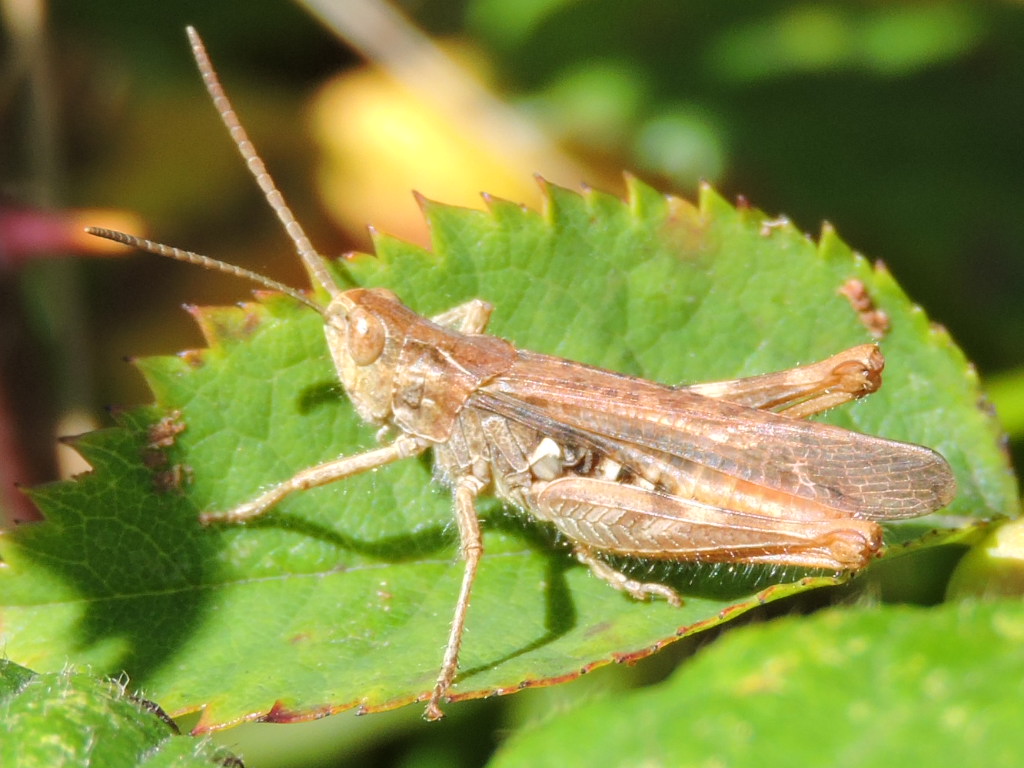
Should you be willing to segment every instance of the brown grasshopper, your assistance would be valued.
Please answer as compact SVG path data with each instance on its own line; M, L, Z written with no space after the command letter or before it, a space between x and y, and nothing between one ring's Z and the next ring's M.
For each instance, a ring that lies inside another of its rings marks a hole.
M235 274L288 294L322 314L327 343L341 382L361 419L397 431L397 438L381 447L307 468L234 509L202 513L202 523L241 523L259 516L293 492L326 484L433 449L438 478L452 489L465 569L444 657L424 715L435 720L456 675L464 626L483 546L475 499L486 490L536 518L553 524L595 575L639 600L653 595L679 605L680 597L665 584L640 582L611 567L602 554L655 559L779 564L853 572L866 566L882 547L881 521L925 515L949 503L956 484L946 461L934 451L802 419L878 389L884 360L876 345L860 345L813 365L738 380L672 387L517 348L509 341L484 334L492 306L476 299L426 320L385 289L339 289L287 206L248 139L218 81L200 39L190 27L188 33L203 80L241 154L294 243L313 280L331 295L326 307L292 288L248 271L188 252L108 230L89 231L151 252Z

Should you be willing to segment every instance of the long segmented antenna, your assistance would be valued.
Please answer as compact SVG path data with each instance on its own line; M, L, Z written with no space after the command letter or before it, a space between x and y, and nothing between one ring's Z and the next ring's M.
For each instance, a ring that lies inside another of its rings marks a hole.
M114 230L97 227L87 227L85 230L88 234L117 242L146 252L180 261L194 264L209 269L252 281L272 290L283 293L313 309L320 314L324 314L324 307L292 287L250 270L203 255Z
M220 83L200 36L191 25L186 30L197 66L207 91L232 139L251 173L294 244L299 255L311 276L319 284L335 299L344 292L333 280L322 257L317 253L301 226L295 218L248 137Z

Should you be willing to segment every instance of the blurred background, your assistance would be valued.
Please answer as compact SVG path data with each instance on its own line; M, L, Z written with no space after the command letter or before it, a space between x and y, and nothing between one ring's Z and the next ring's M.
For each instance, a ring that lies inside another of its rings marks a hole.
M243 122L313 241L327 256L369 247L367 225L426 244L427 238L411 189L444 202L478 207L482 190L535 206L539 201L534 173L574 189L582 183L621 193L623 170L691 200L700 179L771 214L787 216L814 237L826 219L852 247L887 264L908 293L951 332L977 366L1012 437L1024 436L1024 4L1017 2L728 2L705 0L422 0L406 2L254 0L248 3L0 0L0 509L9 520L32 516L12 483L35 483L83 469L70 454L55 453L56 437L108 423L102 408L150 401L141 379L122 362L126 356L165 354L202 343L181 303L230 303L247 298L251 287L218 275L89 242L78 232L85 224L112 225L237 263L300 286L305 282L288 243L241 163L204 92L185 40L185 24L197 26ZM371 739L365 753L407 764L457 763L436 742L415 758Z

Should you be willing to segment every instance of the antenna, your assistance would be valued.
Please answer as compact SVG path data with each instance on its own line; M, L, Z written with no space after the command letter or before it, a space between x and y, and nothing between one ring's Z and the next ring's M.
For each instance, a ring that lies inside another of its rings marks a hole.
M211 258L207 256L138 237L118 231L97 227L87 227L85 230L88 234L121 243L153 254L196 265L255 282L267 288L283 293L313 309L322 315L325 311L322 306L292 287L247 269Z
M256 151L220 83L204 45L194 27L188 26L186 30L197 66L206 88L223 122L251 173L294 244L299 255L314 281L324 288L334 299L344 292L334 281L328 270L324 258L317 253L301 226L295 218Z

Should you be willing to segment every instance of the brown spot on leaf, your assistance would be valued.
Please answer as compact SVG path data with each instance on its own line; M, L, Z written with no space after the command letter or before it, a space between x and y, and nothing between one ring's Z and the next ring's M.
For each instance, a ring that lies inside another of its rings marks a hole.
M276 701L272 707L262 719L264 722L277 723L293 723L321 719L334 713L336 709L329 706L317 707L306 710L293 710L285 707L280 701Z
M166 455L162 450L144 449L142 452L142 460L144 465L150 469L156 469L168 465L168 459Z
M141 452L142 463L148 468L154 470L153 483L156 493L180 492L186 484L191 481L192 469L186 465L170 463L166 450L174 445L177 436L186 430L187 426L180 411L174 409L158 421L148 427L146 434L146 443Z
M153 479L155 492L162 494L169 493L181 493L186 485L191 483L194 472L190 466L183 464L174 464L164 471L155 473Z
M855 278L850 278L839 289L839 293L847 298L862 324L866 327L873 338L880 339L887 335L890 329L890 318L886 312L878 308L863 281Z
M183 419L180 411L174 410L147 429L147 446L154 449L169 447L174 444L176 436L184 432L187 426Z
M204 364L203 354L202 350L191 350L182 352L178 355L190 368L197 369L202 368Z

